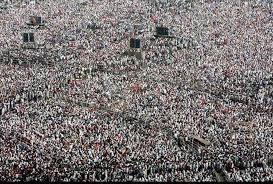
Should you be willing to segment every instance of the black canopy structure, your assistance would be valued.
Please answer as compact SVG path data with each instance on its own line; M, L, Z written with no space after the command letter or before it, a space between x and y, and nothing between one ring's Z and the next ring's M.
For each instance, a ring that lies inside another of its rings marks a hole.
M26 43L30 43L28 42L33 43L34 41L34 33L23 33L23 42Z
M140 46L140 39L131 38L130 41L130 48L140 48L141 44Z
M169 29L166 27L156 27L156 35L159 36L169 36Z

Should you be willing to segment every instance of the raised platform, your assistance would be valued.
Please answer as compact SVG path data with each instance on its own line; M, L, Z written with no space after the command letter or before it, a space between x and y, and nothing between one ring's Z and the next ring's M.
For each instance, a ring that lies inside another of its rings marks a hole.
M154 35L155 38L167 38L172 39L177 38L177 37L169 35Z
M130 49L126 50L123 54L128 56L135 57L140 60L143 60L145 57L145 52L139 49Z
M46 49L47 48L34 48L32 47L31 49L27 48L16 48L5 50L0 53L0 63L9 64L17 64L21 65L26 66L33 64L41 64L50 66L59 60L59 57L57 53L54 54L54 51Z

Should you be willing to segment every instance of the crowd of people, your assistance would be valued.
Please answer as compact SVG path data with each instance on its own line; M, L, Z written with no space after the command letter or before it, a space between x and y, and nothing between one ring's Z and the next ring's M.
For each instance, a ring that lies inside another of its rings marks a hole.
M43 0L25 0L19 1L7 0L2 2L0 16L0 181L215 181L219 180L240 181L273 181L273 74L273 42L272 38L273 10L271 1L215 0L189 1L183 0ZM129 51L129 38L140 38L142 59L124 54ZM34 32L36 48L31 50L23 48L22 37L23 32ZM44 26L31 28L25 25L31 15L40 16L46 21ZM171 38L153 37L157 26L169 27ZM211 143L206 146L192 140L195 135ZM37 62L27 62L36 55L42 55L46 60L37 58ZM14 57L27 63L14 62Z

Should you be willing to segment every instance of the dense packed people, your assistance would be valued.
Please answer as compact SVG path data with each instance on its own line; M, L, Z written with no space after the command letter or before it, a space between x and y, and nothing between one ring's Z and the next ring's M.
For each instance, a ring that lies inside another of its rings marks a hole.
M190 1L174 0L93 0L87 1L67 0L2 1L0 25L0 160L0 181L214 181L219 180L244 181L273 181L273 159L272 155L273 141L273 66L272 5L271 1L215 0ZM129 49L129 38L140 38L141 42L142 59L123 54ZM22 32L35 32L35 51L23 48ZM46 24L42 27L28 28L26 23L31 15L42 16ZM168 27L172 36L168 38L154 38L156 25ZM205 146L193 141L195 135L211 143ZM37 62L29 62L35 55L41 55L44 60L37 58Z

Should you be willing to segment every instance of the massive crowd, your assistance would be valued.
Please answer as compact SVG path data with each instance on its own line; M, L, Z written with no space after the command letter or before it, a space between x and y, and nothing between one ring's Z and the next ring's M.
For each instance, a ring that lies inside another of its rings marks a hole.
M273 64L273 42L272 29L273 11L271 1L213 0L192 1L172 0L92 0L86 1L72 0L10 1L1 3L8 8L1 8L0 23L0 139L0 181L198 181L216 181L218 173L223 173L220 178L233 181L273 181L273 159L272 155L273 141ZM42 52L47 59L23 65L3 56L5 52L13 53L16 48L16 60L22 60L21 55L29 55ZM130 47L128 42L130 37L141 38L142 60L122 54ZM35 32L35 44L44 49L29 50L22 48L22 32ZM25 25L30 15L42 16L46 23L44 27L30 29ZM154 27L161 25L169 28L172 38L154 38ZM193 136L198 136L212 143L204 147L191 141Z

